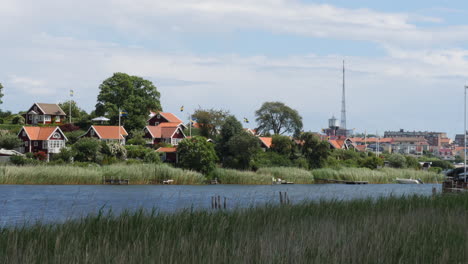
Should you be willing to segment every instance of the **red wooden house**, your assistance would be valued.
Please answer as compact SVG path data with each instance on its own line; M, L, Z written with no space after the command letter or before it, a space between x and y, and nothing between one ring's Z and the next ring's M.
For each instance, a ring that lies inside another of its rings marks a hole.
M146 126L144 130L145 133L144 138L147 139L148 144L155 145L161 143L165 143L170 144L174 146L178 145L178 143L186 137L184 133L183 134L182 123L166 122L165 123L161 123L156 126Z
M59 124L64 123L66 116L65 112L61 109L59 105L55 104L38 103L34 103L24 115L25 121L26 124L30 124L34 125L39 124L50 124L55 123Z
M173 114L172 113L164 112L150 112L149 118L147 121L149 126L157 126L162 123L174 123L181 124L185 129L185 125L183 123L183 121Z
M124 127L122 125L121 127L117 126L100 126L92 125L88 130L82 137L93 137L106 142L114 142L119 143L123 145L125 145L125 141L128 134Z
M156 150L156 152L161 153L162 153L161 159L165 162L176 163L178 162L177 148L175 147L161 147Z
M68 140L64 134L59 127L22 127L17 137L23 141L23 145L20 148L20 152L25 153L30 152L34 153L37 152L42 151L48 154L60 153L61 149L65 147L65 144Z

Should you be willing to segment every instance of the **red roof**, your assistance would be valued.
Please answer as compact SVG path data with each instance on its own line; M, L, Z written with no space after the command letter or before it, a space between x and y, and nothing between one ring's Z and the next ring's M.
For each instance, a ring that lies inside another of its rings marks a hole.
M175 115L171 113L165 112L152 112L152 110L150 114L151 116L151 117L155 115L159 114L169 122L177 123L179 124L184 122Z
M125 136L128 136L128 134L122 125L119 130L119 126L93 126L89 129L94 129L96 133L100 139L116 139L114 140L124 139Z
M162 123L157 126L146 126L146 128L153 138L171 138L174 133L180 128L180 124L174 123Z
M335 139L337 140L328 140L329 143L336 149L341 149L343 145L345 140L339 139Z
M58 129L61 133L61 131L59 127L23 127L23 128L26 132L28 136L29 140L48 140L53 133Z
M393 138L379 138L377 141L377 138L373 137L369 137L371 138L350 138L351 141L357 143L357 142L362 143L376 143L378 141L380 143L391 143L393 142Z
M272 137L259 137L259 138L265 147L270 148L272 144Z
M177 149L174 147L161 147L157 149L156 152L167 153L172 153L177 152Z

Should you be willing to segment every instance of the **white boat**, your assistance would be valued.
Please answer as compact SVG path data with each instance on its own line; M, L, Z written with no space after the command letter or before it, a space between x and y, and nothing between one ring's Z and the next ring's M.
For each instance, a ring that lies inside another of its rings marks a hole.
M423 183L420 179L414 180L416 179L403 179L397 178L396 181L397 183L402 184L423 184Z

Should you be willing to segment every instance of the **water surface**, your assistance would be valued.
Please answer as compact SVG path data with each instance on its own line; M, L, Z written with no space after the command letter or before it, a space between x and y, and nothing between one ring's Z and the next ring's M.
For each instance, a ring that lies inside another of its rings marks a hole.
M98 212L101 208L108 211L111 207L113 212L118 213L125 209L132 210L140 208L150 209L155 208L163 212L174 212L185 209L211 209L211 197L217 195L226 197L228 208L256 206L268 203L279 203L279 192L287 192L291 202L296 203L306 200L334 199L345 200L370 197L374 198L392 195L396 196L416 194L425 195L431 195L433 186L440 192L441 185L432 184L414 185L388 184L351 185L335 184L316 184L304 185L296 184L294 185L202 185L198 186L182 185L130 185L126 186L108 185L0 185L0 225L12 225L35 221L50 222L62 222L69 219L75 219L89 214Z

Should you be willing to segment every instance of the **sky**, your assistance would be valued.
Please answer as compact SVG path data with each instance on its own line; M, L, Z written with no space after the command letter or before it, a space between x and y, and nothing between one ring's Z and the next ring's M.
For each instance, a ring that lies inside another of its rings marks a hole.
M342 63L346 64L346 94L348 128L383 135L384 131L397 129L447 132L450 136L463 131L463 112L464 86L468 80L468 1L407 1L335 0L331 1L289 0L185 0L169 1L147 0L82 0L78 1L62 0L0 0L0 82L4 87L3 103L0 108L16 112L26 110L33 102L56 103L68 100L69 90L73 88L78 105L89 112L94 109L100 83L115 72L123 72L150 80L156 85L161 94L161 103L164 111L173 112L183 119L188 119L188 114L198 108L212 108L228 110L240 120L245 117L252 121L244 126L255 127L255 112L265 101L280 101L297 110L303 118L304 131L319 131L327 126L327 120L333 115L339 118L341 109ZM185 106L184 113L178 112L181 105Z

